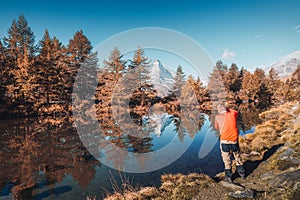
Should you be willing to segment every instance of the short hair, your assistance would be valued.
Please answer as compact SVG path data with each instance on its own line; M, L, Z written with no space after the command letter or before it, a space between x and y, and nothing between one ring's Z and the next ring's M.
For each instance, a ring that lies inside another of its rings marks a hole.
M225 103L222 102L217 104L217 108L222 107L226 108Z

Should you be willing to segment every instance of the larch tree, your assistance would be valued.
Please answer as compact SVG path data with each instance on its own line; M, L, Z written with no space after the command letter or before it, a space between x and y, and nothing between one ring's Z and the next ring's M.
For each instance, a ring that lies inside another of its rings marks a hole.
M179 65L177 68L173 83L169 91L168 90L168 95L166 98L168 103L167 103L166 107L171 113L176 115L179 114L180 109L181 109L179 100L181 95L183 86L186 84L186 80L185 76L186 76L184 72L183 71L182 66Z
M110 137L113 142L120 147L124 146L124 137L121 129L115 122L113 114L113 109L118 111L120 115L124 114L125 102L119 100L123 99L124 95L122 90L123 86L121 83L117 86L118 82L123 80L122 77L125 73L127 61L123 57L123 55L116 46L111 52L111 53L107 60L104 60L103 65L98 74L98 83L95 96L96 100L96 108L97 118L100 122L101 128L106 135ZM113 102L113 97L118 102ZM121 87L119 91L116 87Z
M183 71L182 66L179 65L177 68L176 73L174 78L174 82L170 91L169 92L171 97L175 98L179 98L180 94L181 94L181 90L186 81L186 76L184 72Z
M80 30L75 33L73 37L69 42L67 48L68 46L68 54L70 58L70 61L73 66L78 68L83 61L84 63L84 61L91 52L92 48L91 42L88 39L85 35L84 35L82 30Z
M220 61L218 61L212 72L209 75L209 81L207 87L211 101L211 107L208 109L212 110L216 110L216 107L218 103L227 101L226 100L226 89L224 83L224 77L226 73L227 69L227 66L225 65Z
M71 88L71 84L68 85L67 80L69 79L70 73L68 73L68 69L66 64L67 58L65 54L66 51L64 46L61 43L56 37L52 38L49 35L48 30L46 30L42 39L39 43L39 54L36 60L36 82L38 86L38 91L37 98L39 101L35 103L35 108L39 113L41 107L48 107L52 104L58 104L67 103L67 98L70 99L70 94L68 94L67 88Z
M279 78L277 73L276 72L274 68L271 68L269 71L267 78L267 84L270 90L273 95L272 98L272 102L277 104L281 104L283 102L283 98L282 91L280 90L283 83Z
M8 50L8 55L10 60L11 70L14 82L7 86L7 93L12 99L14 106L18 107L20 114L30 114L31 110L31 105L34 103L35 99L34 95L35 91L34 74L34 68L33 64L35 51L34 38L35 38L33 33L28 25L27 21L23 15L20 15L17 21L14 20L11 26L8 31L8 37L4 37L4 41Z
M98 63L97 52L93 53L91 53L84 61L81 65L81 69L78 73L79 77L76 81L76 85L73 87L72 100L73 104L72 105L75 110L72 112L76 112L76 120L78 120L83 124L87 124L90 119L93 119L94 115L95 94L97 86L98 81L97 77L98 67ZM90 130L91 132L95 130Z
M257 88L256 97L258 101L257 108L263 110L267 109L273 104L272 99L273 94L269 87L269 86L267 82L267 78L264 70L257 68L254 72L253 77L254 75L254 82Z
M224 77L224 83L226 90L227 101L231 106L236 107L236 102L238 98L238 94L241 88L242 84L242 78L241 72L236 64L232 64Z
M52 43L52 61L54 65L55 74L55 78L52 80L55 86L54 87L55 92L53 93L54 97L52 97L62 103L68 103L69 99L71 99L71 93L69 92L69 88L71 88L72 84L68 81L70 76L72 75L69 70L69 67L67 63L68 58L67 55L67 50L65 46L60 42L58 38L54 37L53 36Z
M285 100L291 101L295 101L295 100L299 101L300 99L300 66L298 66L296 70L293 73L289 79L287 80L283 89L284 91Z
M116 46L112 52L111 50L111 53L109 57L109 59L104 61L104 68L106 68L108 72L112 74L115 81L118 81L121 77L124 72L126 68L127 60L123 59L123 55L124 56Z
M91 53L92 47L91 43L85 35L84 35L82 30L80 30L75 33L72 39L70 39L68 44L67 47L67 51L68 61L67 61L69 69L68 70L68 74L70 74L69 79L67 85L69 86L68 91L69 94L73 93L72 92L73 86L78 70L79 69L81 65L89 55ZM71 102L71 98L67 101Z
M6 49L3 45L0 39L0 113L2 113L6 111L6 107L5 103L7 102L6 95L6 85L8 84L9 76L9 69L7 64L6 61L7 60L6 55L7 54Z
M187 84L189 84L192 88L197 99L200 109L203 111L207 109L209 105L208 104L210 100L209 98L209 94L206 88L203 84L203 83L200 79L200 77L198 77L195 81L191 74L188 77Z
M250 103L254 102L254 107L264 110L268 108L272 105L272 98L273 94L268 86L267 79L265 72L261 69L257 68L252 75L250 72L246 72L244 76L242 85L241 94L241 95L245 101L246 100Z
M99 113L106 113L111 112L112 107L111 109L112 102L113 92L119 79L124 75L126 68L127 61L123 58L123 55L117 47L115 47L111 53L108 59L103 62L104 65L99 76L99 83L101 84L98 84L96 97L98 103L97 108ZM118 94L115 94L116 97L119 98ZM121 93L119 97L123 96Z
M52 40L49 35L48 30L45 30L42 40L39 43L39 55L37 59L36 60L36 82L39 83L38 89L39 91L38 95L39 103L41 105L35 105L38 107L43 105L44 104L49 104L50 102L50 98L52 91L53 85L54 84L50 81L53 76L55 76L55 71L55 67L53 61L52 54L53 56L52 44Z
M133 58L130 60L129 69L130 72L133 72L137 74L137 87L140 87L145 84L149 83L150 75L150 62L148 58L149 57L146 57L143 49L139 47L138 47L134 54Z
M131 98L130 103L133 107L139 105L144 106L156 96L156 91L154 88L153 84L150 84L150 67L151 67L149 59L145 56L144 51L142 48L138 47L138 48L135 52L133 57L130 61L130 63L126 72L126 79L129 81L127 83L129 87L127 87L129 91L130 90L133 91Z

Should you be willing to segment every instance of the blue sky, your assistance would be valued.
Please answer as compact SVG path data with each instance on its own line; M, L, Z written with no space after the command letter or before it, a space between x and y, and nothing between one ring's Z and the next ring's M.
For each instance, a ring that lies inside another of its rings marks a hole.
M51 1L23 0L8 0L1 2L0 15L0 38L5 37L13 19L17 19L20 14L24 14L36 37L37 41L41 39L45 29L47 28L51 36L56 36L66 45L75 32L81 29L91 42L94 47L106 39L113 35L130 29L144 27L161 27L175 30L187 35L194 39L204 48L214 61L221 59L227 64L235 63L239 66L251 69L255 67L267 66L276 61L281 57L294 51L300 50L300 1L296 0L188 0L181 1L177 0L153 0L149 1L103 0L93 1L89 0L71 1L55 0Z

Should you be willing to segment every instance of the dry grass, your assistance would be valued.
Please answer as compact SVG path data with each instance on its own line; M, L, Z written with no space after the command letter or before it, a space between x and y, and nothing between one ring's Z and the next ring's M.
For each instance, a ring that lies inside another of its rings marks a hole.
M153 187L149 187L139 188L138 190L134 191L127 190L122 193L116 193L105 198L105 200L140 200L144 199L163 200L178 200L203 199L221 199L224 194L225 190L219 186L219 185L206 175L202 174L193 173L188 175L177 174L171 175L173 174L162 175L162 183L161 187L157 188Z
M276 145L285 143L294 138L294 140L299 140L300 125L293 122L299 116L296 114L298 112L300 105L297 109L297 103L288 103L284 105L264 112L259 115L263 122L262 124L257 126L255 132L252 134L247 136L247 138L240 138L240 144L243 152L248 153L248 154L252 151L259 152L262 156L265 151ZM290 134L294 133L299 136L294 137ZM296 108L293 113L291 110L292 107Z
M176 199L195 199L200 197L204 199L207 198L218 198L212 193L212 189L213 190L220 192L221 189L218 186L213 180L206 175L202 174L192 173L193 174L185 175L180 174L170 175L163 175L162 178L162 186L160 187L160 191L162 192L160 197L163 199L171 200Z
M289 103L286 105L284 105L278 108L275 108L269 111L264 112L261 116L266 118L270 118L269 115L274 115L274 113L280 113L280 116L276 115L277 120L273 119L275 118L266 121L262 124L257 126L255 133L249 135L247 139L241 139L241 147L243 151L249 154L250 151L256 151L263 155L265 151L276 145L281 144L287 144L279 150L274 156L269 159L268 171L272 171L278 173L291 169L298 168L299 164L291 162L291 160L279 158L279 156L285 152L289 148L293 149L294 152L289 155L290 157L300 159L300 156L298 152L300 152L300 142L299 138L300 132L300 122L298 112L300 107L298 103L293 104ZM262 156L257 158L258 161Z
M285 188L277 189L277 188L272 190L267 193L267 197L264 199L273 200L299 200L300 194L300 190L299 188L295 190L287 188Z

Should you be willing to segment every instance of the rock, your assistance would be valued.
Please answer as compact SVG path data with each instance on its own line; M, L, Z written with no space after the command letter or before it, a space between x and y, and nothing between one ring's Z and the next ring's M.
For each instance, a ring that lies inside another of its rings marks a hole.
M262 180L266 180L271 178L275 175L271 172L268 172L263 174L260 176L261 181Z
M235 198L254 198L254 191L250 189L245 190L232 192L229 193L229 196Z
M230 183L225 181L220 181L219 183L223 186L230 189L235 190L244 190L244 187L243 187L239 185L234 183Z
M299 108L299 104L294 105L291 109L291 112L293 112Z
M278 158L282 160L285 159L285 158L290 156L292 154L296 152L291 148L287 148L282 154L280 154Z
M260 154L261 153L254 151L252 151L251 150L250 155L255 156L259 156Z
M280 148L287 147L291 146L291 143L287 141L284 145L284 146L279 148L278 151Z
M289 157L285 159L284 160L292 162L294 164L300 164L300 160L297 158L293 157Z
M270 181L270 185L274 188L279 187L295 187L295 184L299 182L300 178L300 170L295 170L297 171L287 172L283 173L278 175Z
M294 190L300 189L300 182L296 182L293 187L293 191Z

